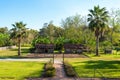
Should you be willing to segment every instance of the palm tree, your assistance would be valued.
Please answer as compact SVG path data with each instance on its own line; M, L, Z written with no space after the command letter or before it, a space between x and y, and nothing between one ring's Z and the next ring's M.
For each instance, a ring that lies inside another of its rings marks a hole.
M108 26L107 27L108 19L109 15L108 17L108 10L107 12L105 7L103 8L98 7L100 6L94 6L94 9L92 10L93 9L89 10L90 14L88 14L88 16L89 28L93 31L94 31L96 39L96 56L100 55L99 54L99 50L98 52L99 48L99 39L102 34L103 37L103 35L106 30Z
M16 39L18 44L18 56L22 55L21 54L21 42L22 38L24 38L26 34L26 29L25 26L27 25L22 23L24 22L17 22L14 24L11 25L15 28L12 28L11 31L11 37L12 39Z

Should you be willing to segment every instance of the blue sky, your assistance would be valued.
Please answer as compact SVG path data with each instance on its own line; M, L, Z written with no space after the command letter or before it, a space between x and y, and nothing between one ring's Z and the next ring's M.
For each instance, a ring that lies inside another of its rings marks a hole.
M47 22L48 23L52 20L55 25L60 26L61 20L66 18L67 17L72 16L76 14L80 14L84 16L88 14L89 13L88 10L91 9L96 5L100 5L100 7L106 7L110 12L111 8L120 8L120 0L0 0L0 27L2 27L6 26L10 29L13 27L10 25L16 23L14 22L24 21L22 22L27 24L27 26L25 27L35 29L40 30L38 29L42 28L43 24Z

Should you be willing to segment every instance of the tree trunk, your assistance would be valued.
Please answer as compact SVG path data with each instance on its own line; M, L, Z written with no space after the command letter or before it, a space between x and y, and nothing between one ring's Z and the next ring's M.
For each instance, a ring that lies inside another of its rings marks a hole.
M99 56L99 36L97 36L96 39L96 56Z
M63 64L64 62L64 51L63 53Z
M21 56L21 39L19 37L18 44L18 56Z
M53 53L53 65L54 63L54 51Z

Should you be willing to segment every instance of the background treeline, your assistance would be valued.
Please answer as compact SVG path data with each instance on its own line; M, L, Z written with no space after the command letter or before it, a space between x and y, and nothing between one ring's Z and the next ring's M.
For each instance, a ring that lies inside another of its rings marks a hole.
M38 31L33 29L27 29L26 27L26 32L25 36L21 37L21 35L19 35L17 36L21 38L21 46L35 46L35 44L40 43L50 44L54 44L56 47L55 49L59 50L63 49L63 44L68 43L84 44L85 45L89 47L94 50L95 48L96 43L95 38L94 32L89 29L88 25L87 18L86 16L82 16L78 14L74 15L76 16L71 16L61 21L61 26L57 26L51 21L48 23L44 23L42 28ZM120 11L119 9L117 10L110 10L112 11L108 14L110 15L109 20L109 26L106 31L105 29L104 35L100 37L99 42L100 40L100 48L111 47L120 46ZM8 28L6 27L1 27L0 30L0 46L18 45L18 40L19 38L12 37L16 35L14 34L13 33L13 29L8 30Z

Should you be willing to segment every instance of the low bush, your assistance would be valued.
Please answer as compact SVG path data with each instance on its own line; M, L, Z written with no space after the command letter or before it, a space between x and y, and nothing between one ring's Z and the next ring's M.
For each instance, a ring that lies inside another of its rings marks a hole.
M44 68L44 72L43 76L46 77L53 77L55 74L55 69L52 62L51 61L47 63L46 63Z
M66 73L67 76L70 77L76 77L76 73L75 72L71 65L67 62L64 62L64 69Z
M30 53L34 53L35 52L35 48L29 48Z

